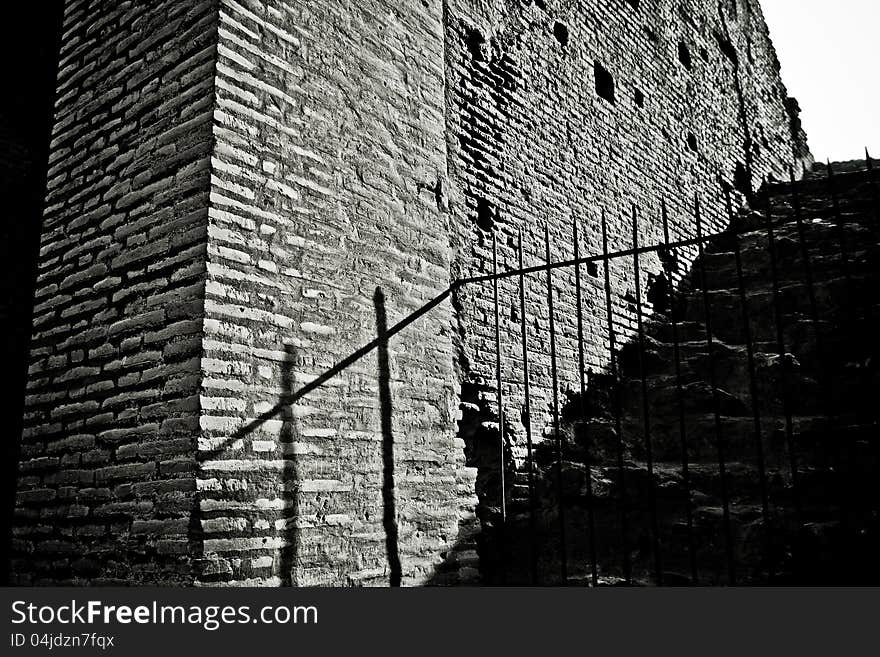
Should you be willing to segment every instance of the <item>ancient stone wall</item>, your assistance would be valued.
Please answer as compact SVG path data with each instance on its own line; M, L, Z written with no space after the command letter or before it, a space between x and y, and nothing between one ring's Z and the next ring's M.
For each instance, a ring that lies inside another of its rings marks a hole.
M383 331L445 291L455 277L488 272L490 235L497 235L502 269L516 263L515 235L523 230L526 265L543 258L542 230L550 231L553 258L571 257L571 221L580 224L583 252L597 251L600 209L607 210L613 250L629 246L631 203L639 205L641 240L656 241L659 198L668 199L675 237L691 234L687 206L696 193L704 200L707 230L721 227L720 180L744 192L764 175L779 175L805 151L795 140L773 52L756 3L533 2L375 0L317 3L283 0L96 2L68 1L35 315L15 546L22 581L150 581L213 584L370 584L474 581L475 489L487 504L486 450L498 455L492 430L494 345L490 288L469 286L347 369L304 395L302 389ZM512 457L523 457L516 288L502 283L504 373ZM536 436L546 428L549 400L547 306L540 277L529 282ZM557 277L561 393L577 379L570 272ZM588 366L606 364L601 271L585 268ZM632 277L622 262L611 272L621 329L631 325ZM646 280L658 263L645 257ZM459 401L466 412L456 437Z
M215 37L213 1L198 2L67 2L65 14L34 313L32 345L21 452L12 569L19 583L74 582L189 582L189 526L192 513L203 303Z

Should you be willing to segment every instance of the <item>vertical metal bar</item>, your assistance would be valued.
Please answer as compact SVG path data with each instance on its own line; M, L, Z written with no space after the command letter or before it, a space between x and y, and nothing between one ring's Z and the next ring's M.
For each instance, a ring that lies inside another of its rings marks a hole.
M506 484L504 438L504 414L502 380L500 326L497 256L497 239L493 233L492 243L493 253L493 288L496 365L496 392L498 419L499 445L500 498L501 506L501 514L499 530L499 541L501 572L502 583L506 580L506 544L505 529L507 516L506 497Z
M854 328L859 323L857 308L857 297L863 301L863 322L870 322L872 314L872 304L856 291L853 282L849 246L846 234L846 226L842 215L833 166L829 159L827 163L827 180L839 242L841 267L844 277L847 293L847 308L848 320ZM864 368L863 385L870 386L870 377L868 368Z
M744 278L740 236L734 229L733 234L735 260L739 297L742 310L743 332L746 347L750 394L753 419L753 426L759 481L764 529L764 544L765 558L769 559L771 552L771 523L768 488L760 411L755 359L746 289ZM724 193L729 223L734 227L734 218L730 190L725 188ZM768 561L768 572L771 579L773 575L773 564Z
M632 210L632 232L633 266L635 282L638 352L638 363L641 387L643 434L646 458L646 465L648 476L648 500L651 525L651 541L654 560L655 579L657 586L662 586L662 568L659 529L657 512L652 439L651 434L649 394L646 374L644 364L645 342L641 287L641 279L638 232L638 211L634 204Z
M871 156L866 146L865 152L868 181L872 191L872 198L874 210L874 230L880 230L880 192L878 192L878 187L880 183L874 170L873 162Z
M833 166L829 159L827 166L827 182L832 204L839 242L841 261L841 266L845 278L850 304L854 301L854 294L850 266L850 260L846 230L841 211L835 181Z
M567 571L567 553L562 474L562 440L560 428L558 389L558 380L554 307L554 295L552 279L551 258L549 240L549 230L545 225L545 249L547 268L547 284L550 338L553 412L553 420L556 454L557 491L559 503L560 574L563 586L567 585L568 578Z
M667 206L664 198L661 207L665 251L664 266L669 283L670 297L670 322L672 330L673 352L679 420L679 429L681 446L682 468L682 484L685 496L686 514L689 560L691 575L691 584L696 585L698 581L697 559L693 520L693 509L686 427L686 420L681 368L680 340L672 293L674 281L674 273L672 269L672 252L670 248L670 238Z
M630 555L626 487L626 482L624 460L624 441L622 431L620 385L617 363L611 292L609 246L606 215L603 209L601 217L606 311L608 330L610 361L610 369L614 391L613 397L615 428L617 439L618 499L618 510L622 541L621 543L624 580L628 583L632 583L632 567Z
M811 260L806 240L806 234L800 200L792 167L789 169L791 197L794 211L799 245L801 254L805 284L807 291L812 323L814 327L818 359L820 364L820 370L824 372L824 351L822 347L822 339L818 309L815 291L814 279ZM827 391L828 382L826 379L825 386Z
M579 366L580 398L580 415L582 420L586 420L586 387L582 298L581 279L581 266L579 262L575 267L575 282L577 325ZM586 478L590 565L591 581L594 587L598 585L598 570L595 537L595 521L592 478L592 453L588 438L586 446ZM580 258L579 239L577 221L573 220L574 258L577 262Z
M711 315L711 306L706 274L704 255L704 245L702 239L702 223L699 196L695 196L695 209L696 234L698 241L698 262L704 309L706 340L708 353L710 385L712 391L715 429L721 493L725 543L729 585L736 585L736 575L730 514L730 504L727 483L727 473L720 408L720 401L718 392L715 368L714 344Z
M790 365L785 346L781 299L776 247L771 200L768 181L764 179L765 197L765 220L768 242L773 293L773 303L776 332L776 346L782 372L782 400L785 423L785 440L789 461L796 528L795 543L793 547L793 558L796 572L798 571L799 539L802 526L802 512L798 462L794 439L790 385L791 384Z
M537 584L538 578L538 570L536 528L536 518L537 506L535 492L535 482L532 435L528 341L526 314L524 264L523 257L522 234L519 230L518 235L519 295L522 347L524 400L524 419L526 435L528 467L528 484L530 511L529 518L530 527L531 567L531 578L532 584Z

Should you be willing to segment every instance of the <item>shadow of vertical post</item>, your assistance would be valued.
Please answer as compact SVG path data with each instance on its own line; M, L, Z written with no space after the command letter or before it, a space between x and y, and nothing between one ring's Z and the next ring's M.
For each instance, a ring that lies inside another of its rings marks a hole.
M394 443L392 427L392 404L391 400L387 329L387 318L385 306L385 297L381 287L377 287L374 296L378 345L377 351L379 374L380 415L382 438L383 476L382 494L383 500L383 525L386 536L386 546L389 569L389 586L400 587L402 578L402 569L399 555L398 530L396 515L394 471Z
M281 474L282 480L282 518L285 520L282 531L287 543L281 548L279 568L282 586L294 586L298 582L293 570L297 567L299 544L299 534L296 524L299 513L299 487L294 440L292 404L289 397L293 394L295 359L294 349L292 345L284 345L285 352L281 375L282 385L279 401L283 408L282 412L283 422L279 439L279 447L282 451L284 464Z

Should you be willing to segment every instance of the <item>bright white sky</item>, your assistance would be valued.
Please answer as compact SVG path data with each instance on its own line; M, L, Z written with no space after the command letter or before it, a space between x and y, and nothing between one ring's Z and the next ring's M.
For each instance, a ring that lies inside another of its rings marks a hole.
M790 95L798 99L803 110L802 119L812 151L817 160L848 160L864 157L864 147L868 147L873 158L880 158L880 66L880 0L760 0L782 68L782 77Z

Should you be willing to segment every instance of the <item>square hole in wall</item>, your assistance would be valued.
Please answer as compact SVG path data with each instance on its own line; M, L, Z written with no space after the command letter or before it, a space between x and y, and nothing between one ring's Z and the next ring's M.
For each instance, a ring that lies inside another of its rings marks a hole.
M598 62L595 62L594 67L595 82L597 95L613 104L616 102L615 95L615 82L611 73Z
M689 48L684 42L680 42L678 46L678 55L679 59L682 64L686 69L691 70L692 68L692 59Z
M569 31L567 26L563 23L556 21L553 29L554 35L559 44L564 48L568 45L569 37Z

